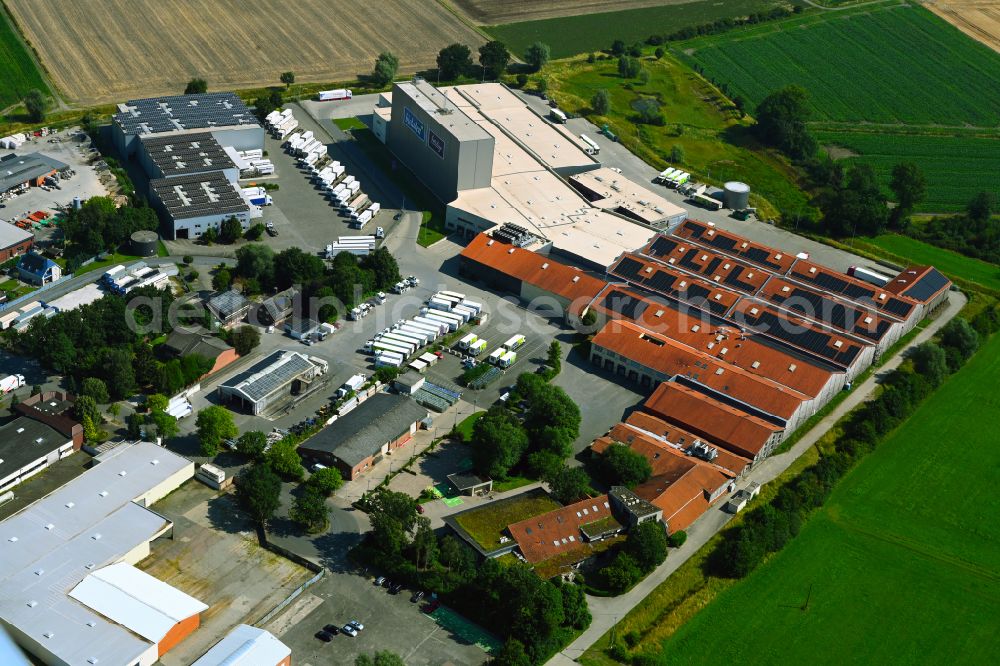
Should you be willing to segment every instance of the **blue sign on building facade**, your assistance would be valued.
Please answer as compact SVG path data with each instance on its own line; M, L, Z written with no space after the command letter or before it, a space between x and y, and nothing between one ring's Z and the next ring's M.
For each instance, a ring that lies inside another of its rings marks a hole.
M432 131L429 131L428 144L429 146L439 157L444 158L445 148L445 141Z
M403 120L405 125L411 129L423 142L426 139L424 123L408 108L404 108L404 115Z

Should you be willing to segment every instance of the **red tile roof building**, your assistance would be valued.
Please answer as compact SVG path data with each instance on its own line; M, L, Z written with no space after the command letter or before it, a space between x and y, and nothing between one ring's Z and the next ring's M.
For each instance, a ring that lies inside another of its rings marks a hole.
M600 522L602 527L610 525L615 533L621 529L611 512L608 496L602 495L595 498L585 500L509 525L507 529L518 544L522 554L529 563L534 564L569 553L578 553L582 560L590 551L588 538L581 532L581 528Z

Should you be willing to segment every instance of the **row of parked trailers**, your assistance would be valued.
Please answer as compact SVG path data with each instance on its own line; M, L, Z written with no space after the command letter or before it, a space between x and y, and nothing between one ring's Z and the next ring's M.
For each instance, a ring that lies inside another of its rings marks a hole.
M659 173L655 180L655 182L674 188L678 187L686 183L690 180L691 174L680 169L671 167Z
M299 124L290 108L287 108L280 112L276 110L267 115L264 122L265 126L274 137L280 140L285 138L293 131L298 128Z
M40 316L47 318L51 317L58 313L58 309L47 305L44 302L34 301L26 304L16 309L0 312L0 330L13 329L21 333L28 328L30 321L36 317Z
M477 316L482 310L481 304L466 300L463 295L452 292L438 292L433 298L441 296L459 304L448 310L429 307L422 308L419 315L410 320L404 321L379 335L367 343L365 349L375 353L376 368L386 365L394 367L402 367L403 363L420 349L431 343L441 336L454 331Z

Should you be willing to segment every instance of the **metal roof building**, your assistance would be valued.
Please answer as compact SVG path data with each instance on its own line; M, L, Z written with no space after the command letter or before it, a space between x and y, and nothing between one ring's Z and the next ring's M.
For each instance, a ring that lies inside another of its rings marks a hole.
M317 377L326 373L327 367L325 362L291 350L278 350L247 370L237 374L221 384L218 388L220 397L226 402L238 404L255 415L259 415L289 398L303 384L311 384Z
M284 666L290 663L291 650L268 631L241 623L226 636L195 662L192 666Z
M140 443L111 450L99 464L0 524L0 621L22 647L45 663L80 664L154 664L166 649L198 625L197 613L205 606L175 590L164 596L164 583L153 583L129 566L149 556L149 542L173 529L170 521L147 508L193 476L193 463L154 444ZM154 590L156 594L123 594L122 590ZM195 614L179 619L157 638L171 620L190 611Z
M198 237L210 228L218 230L224 220L235 216L245 229L249 227L251 216L250 208L238 189L222 170L203 173L197 173L150 180L150 198L165 220L175 238L191 238Z
M67 164L40 153L33 153L19 156L13 153L0 158L0 194L27 184L39 184L39 180L51 174L68 168Z
M146 135L141 138L141 150L138 157L148 175L152 178L166 178L213 171L223 171L230 181L236 181L239 175L238 168L229 155L210 132L199 132L198 133L179 135Z
M264 130L257 119L237 95L231 92L217 92L201 94L170 96L132 100L118 105L118 112L112 118L113 138L122 154L132 154L138 136L154 134L177 134L195 131L210 131L222 145L242 150L263 147Z

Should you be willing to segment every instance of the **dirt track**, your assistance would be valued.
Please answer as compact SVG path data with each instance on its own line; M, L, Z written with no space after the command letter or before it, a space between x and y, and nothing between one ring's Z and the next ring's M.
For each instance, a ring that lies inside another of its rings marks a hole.
M937 0L933 2L926 2L925 6L943 19L954 25L963 32L1000 53L1000 4L995 0Z
M272 2L253 3L237 0L5 0L30 43L35 47L55 84L71 102L82 104L121 101L135 97L181 91L192 76L205 77L211 90L278 84L279 73L293 70L299 82L344 81L371 70L376 55L386 49L399 56L403 72L433 65L439 49L455 41L478 47L484 39L434 0L380 0L376 3L359 0Z
M604 0L452 0L454 4L474 22L481 25L493 25L583 14L613 11L671 4L683 4L694 0L616 0L612 2Z

